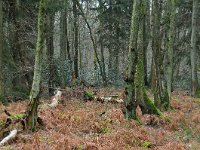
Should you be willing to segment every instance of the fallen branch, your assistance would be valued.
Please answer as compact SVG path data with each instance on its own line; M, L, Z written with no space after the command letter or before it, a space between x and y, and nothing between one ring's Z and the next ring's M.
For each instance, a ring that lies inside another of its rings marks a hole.
M0 143L0 146L2 146L12 139L14 139L16 137L17 133L17 129L15 129L11 131L9 135L4 138Z
M105 97L101 96L103 97L98 96L94 96L96 95L96 93L85 91L84 92L84 99L85 101L89 100L90 101L94 100L98 101L102 103L106 102L117 103L123 103L124 101L122 99L118 98L118 95L112 95Z

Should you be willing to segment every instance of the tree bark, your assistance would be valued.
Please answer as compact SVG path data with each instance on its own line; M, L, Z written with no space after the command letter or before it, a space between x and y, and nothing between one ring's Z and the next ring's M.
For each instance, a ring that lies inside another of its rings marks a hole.
M37 115L38 110L39 100L39 95L41 79L42 65L42 60L44 48L45 34L45 13L47 5L47 0L40 0L39 3L38 23L38 29L37 42L35 54L35 59L34 74L32 88L30 94L30 100L29 104L27 108L27 115L28 113L27 122L27 128L32 131L35 131L36 127L36 123L38 118L38 113Z
M60 24L60 59L61 63L60 61L61 69L61 88L64 88L66 85L66 73L65 68L67 57L67 46L68 42L67 31L67 20L66 20L67 18L66 9L62 10L61 9ZM65 7L67 7L66 5Z
M153 87L154 97L154 102L157 107L166 109L168 108L169 100L167 92L166 82L164 77L163 62L163 54L161 50L161 43L160 41L161 37L160 28L160 24L161 12L160 14L161 8L161 4L162 2L158 0L153 0L153 4L152 13L153 17L152 18L153 25L152 32L152 44L154 64L151 65L154 65L155 72L154 76L155 74L154 80L156 81L152 81L155 83L155 87Z
M49 75L48 82L49 96L53 96L54 92L55 84L55 70L56 72L54 61L54 40L53 36L54 32L54 13L50 12L47 12L46 21L46 39L47 55L49 68L48 69Z
M192 83L192 96L196 97L200 97L200 91L198 83L197 72L197 22L198 12L199 0L193 0L193 4L192 21L192 28L191 43L191 47L192 47L190 56L191 58L191 67Z
M74 23L74 69L75 77L76 79L79 77L79 73L78 58L78 16L77 7L76 0L73 0L73 7Z
M175 27L176 11L175 0L168 0L168 5L169 9L166 11L169 11L169 16L170 20L169 27L168 35L167 46L167 55L166 59L167 63L166 64L166 75L167 87L167 91L169 99L170 101L171 99L171 94L172 84L173 68L173 56L174 50L172 49L174 49Z
M3 72L3 59L2 61L3 57L3 15L2 4L2 0L0 0L0 101L5 102L3 101L4 99L4 87Z
M126 83L125 92L126 96L125 101L125 117L128 119L138 119L136 113L136 109L139 105L141 109L143 114L147 114L145 113L152 114L161 115L161 113L147 95L146 92L144 85L144 56L145 32L144 28L146 11L146 1L144 0L135 0L133 4L133 8L131 26L130 40L129 47L129 54L128 56L129 60L128 67L128 74L126 80L125 78Z

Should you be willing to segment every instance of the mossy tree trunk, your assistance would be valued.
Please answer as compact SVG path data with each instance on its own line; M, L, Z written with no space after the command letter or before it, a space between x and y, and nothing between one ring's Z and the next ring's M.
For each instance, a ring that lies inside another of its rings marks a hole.
M137 119L136 110L137 106L140 106L141 109L144 114L147 113L160 115L161 114L159 110L157 109L153 103L148 97L145 90L144 83L144 51L145 37L144 39L145 34L144 25L145 25L146 5L146 1L144 0L135 0L133 4L133 8L131 26L130 40L129 47L128 60L129 58L128 68L128 72L126 80L125 95L126 93L125 106L125 117L128 119Z
M152 21L153 25L152 32L152 40L153 58L154 68L155 70L153 79L154 79L153 83L156 84L153 86L154 98L154 102L157 107L166 109L170 106L168 106L169 102L169 98L167 92L167 87L166 82L164 77L163 62L163 54L161 50L161 43L160 41L161 37L160 28L160 24L161 12L160 14L161 6L161 1L157 0L153 0L152 7Z
M42 60L44 48L45 34L45 13L47 5L47 1L49 0L40 0L39 3L38 23L38 29L37 42L35 54L35 59L34 74L32 88L30 94L30 100L29 104L27 108L28 117L27 118L27 127L28 129L33 131L36 129L36 125L38 116L37 114L39 102L39 95L41 78L42 66Z
M3 59L2 61L3 57L3 15L2 4L2 0L0 0L0 101L3 101L4 95L4 86L3 82L4 84L3 75L3 67L2 69L3 63Z
M175 0L168 0L168 10L167 10L168 12L169 22L170 20L169 25L168 38L167 43L167 47L166 64L166 75L167 87L167 91L169 99L170 101L171 99L171 94L172 84L173 68L173 60L174 46L175 30L176 25L175 22L176 24L175 18L176 20L176 9ZM167 104L168 106L171 104Z
M198 84L197 71L197 22L198 12L199 0L193 0L193 4L192 21L192 28L191 43L191 47L192 47L190 56L191 58L191 66L192 82L192 96L196 97L200 97L200 89Z
M140 7L140 0L134 0L132 13L130 37L129 45L128 60L128 68L127 77L125 81L126 83L125 92L126 96L125 101L125 118L128 119L137 119L136 110L137 104L135 90L135 78L137 59L137 42L139 26L139 22L140 14L139 15Z

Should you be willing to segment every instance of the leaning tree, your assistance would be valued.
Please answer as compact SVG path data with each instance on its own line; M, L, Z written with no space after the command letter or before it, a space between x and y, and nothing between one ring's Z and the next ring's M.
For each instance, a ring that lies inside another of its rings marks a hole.
M27 116L28 114L27 121L27 128L30 130L34 131L35 129L38 117L37 113L38 109L39 101L39 95L41 78L42 66L42 60L44 48L45 38L45 13L47 5L48 0L40 0L39 3L38 23L38 29L37 42L35 54L35 59L34 74L32 88L30 94L30 101L27 110Z

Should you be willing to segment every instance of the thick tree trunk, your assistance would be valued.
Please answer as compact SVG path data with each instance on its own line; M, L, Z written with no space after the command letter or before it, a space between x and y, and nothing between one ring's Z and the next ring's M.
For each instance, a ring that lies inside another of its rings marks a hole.
M42 65L42 60L44 48L45 34L45 13L47 5L47 0L40 0L39 3L38 23L38 27L37 44L35 54L35 59L34 74L32 88L30 94L30 100L29 104L27 108L28 117L27 118L27 128L30 130L34 131L36 128L36 124L38 116L37 113L38 110L37 110L39 103L39 95L41 79Z
M144 79L145 74L145 70L144 63L145 63L144 58L144 46L146 41L145 38L145 25L146 19L145 21L146 7L146 0L142 0L140 8L140 15L141 19L139 28L138 39L138 43L137 48L138 54L136 70L135 81L136 99L141 109L143 114L148 114L146 113L152 114L161 115L160 111L157 109L153 103L148 97L146 93L145 86L145 77Z
M139 1L141 0L135 0L133 5L133 9L131 25L130 41L129 50L129 54L128 75L125 81L126 81L126 85L125 92L126 96L125 103L125 117L128 119L137 119L136 110L137 106L139 105L141 109L143 114L147 113L152 114L161 115L161 113L154 104L148 97L145 90L144 83L144 51L145 37L144 39L145 33L144 26L145 22L146 6L146 2L145 0Z
M12 31L15 31L9 34L11 34L10 38L11 36L12 40L12 44L11 45L13 54L13 58L15 65L16 68L15 71L14 77L12 82L13 84L13 89L16 90L16 88L21 87L22 87L22 84L20 78L20 72L18 71L21 66L23 66L20 59L20 51L21 51L19 39L19 32L20 26L18 20L18 11L19 11L18 7L17 2L16 0L11 0L13 1L10 1L11 12L10 13L12 19L11 20L12 25L13 29Z
M154 102L157 107L166 109L168 108L169 100L167 92L166 83L164 78L163 61L163 54L161 50L161 45L160 38L161 40L160 27L160 20L161 16L160 11L161 5L161 1L157 0L153 0L153 4L152 13L153 17L152 18L153 25L152 34L152 44L154 64L153 64L155 67L155 75L154 80L156 81L152 81L155 83L155 87L153 87L154 95Z
M191 58L191 66L192 82L192 96L196 97L200 97L200 91L198 83L197 72L197 22L198 12L199 0L193 0L193 4L192 21L192 28L191 43L191 47L192 47L190 56Z

